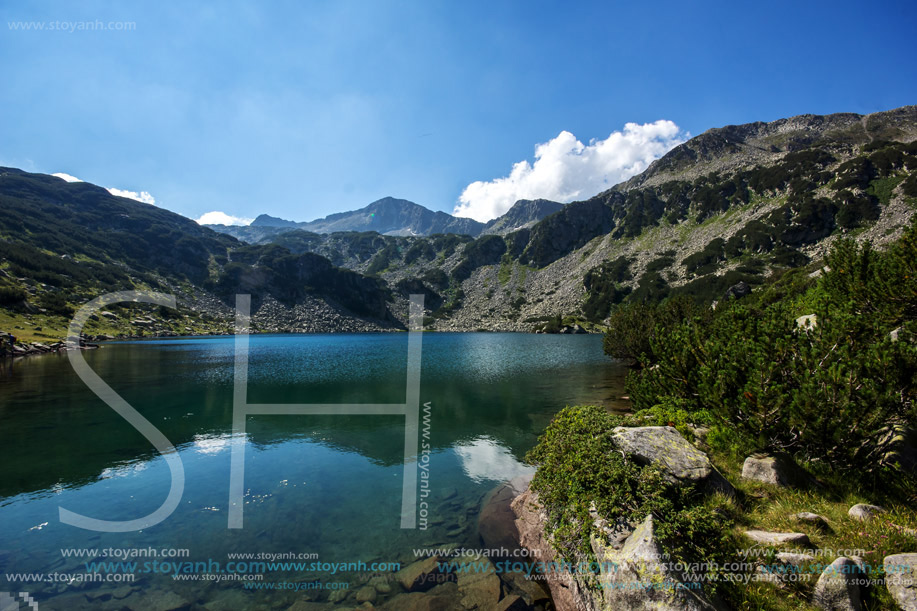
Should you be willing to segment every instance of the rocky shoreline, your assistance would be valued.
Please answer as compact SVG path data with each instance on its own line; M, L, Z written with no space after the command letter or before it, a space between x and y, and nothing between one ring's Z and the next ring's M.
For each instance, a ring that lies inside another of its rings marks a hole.
M717 596L707 596L702 589L694 587L687 574L677 571L655 533L655 516L651 513L640 523L606 524L595 512L595 532L591 535L590 546L599 565L593 581L570 571L551 572L543 583L549 587L556 611L625 611L631 609L652 609L660 611L724 611L732 607ZM904 610L917 610L917 553L904 553L869 559L884 566L885 579L868 580L876 568L859 556L838 556L813 575L816 583L810 604L825 611L840 609L861 609L869 588L886 588L897 605ZM693 485L709 492L735 496L736 490L711 464L706 454L672 427L619 427L610 432L621 450L639 464L654 465L661 469L665 478L676 485ZM799 573L802 566L817 562L820 551L804 532L771 532L763 530L745 530L743 535L756 546L777 547L793 545L811 550L809 554L777 552L772 560L759 559L749 577L754 581L764 581L780 585L786 576ZM522 490L513 496L510 506L515 519L513 527L520 545L529 550L530 556L553 566L563 566L546 533L547 513L527 481ZM799 468L787 457L765 457L751 456L744 461L741 479L778 487L801 485ZM850 520L860 523L870 522L887 513L885 509L876 505L855 504L846 512ZM826 517L810 512L802 512L791 516L799 526L814 527L817 531L832 530ZM908 455L917 454L917 449L908 445L901 450ZM917 538L917 529L898 527L902 531ZM902 434L903 443L913 443L913 438ZM578 561L587 561L584 554Z

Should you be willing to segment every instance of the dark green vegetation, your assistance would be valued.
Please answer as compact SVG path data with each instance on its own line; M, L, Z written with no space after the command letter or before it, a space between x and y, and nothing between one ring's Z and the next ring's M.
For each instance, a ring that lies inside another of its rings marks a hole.
M917 224L913 224L904 237L883 253L842 240L825 260L830 270L816 280L795 269L743 299L722 303L714 310L683 299L673 299L658 305L631 304L614 313L606 340L606 352L615 356L633 356L641 367L627 381L636 410L649 409L665 421L690 422L711 426L712 445L737 457L760 451L787 451L821 471L838 473L874 486L900 481L893 462L891 426L917 426L917 346ZM795 319L804 314L816 315L815 328L801 328Z
M270 295L282 302L292 306L307 295L316 295L331 298L354 313L382 320L391 319L386 303L390 297L387 285L380 280L337 267L323 257L310 253L294 254L279 245L245 246L231 252L232 261L223 266L216 279L205 282L204 286L228 301L237 294L244 293L260 296Z
M210 255L225 255L228 248L239 244L234 239L212 232L181 216L152 206L113 196L105 189L86 183L69 183L54 177L2 167L0 176L0 256L8 262L8 273L63 288L88 285L108 289L130 286L133 281L155 282L155 276L161 275L198 282L206 280L209 274L208 263Z

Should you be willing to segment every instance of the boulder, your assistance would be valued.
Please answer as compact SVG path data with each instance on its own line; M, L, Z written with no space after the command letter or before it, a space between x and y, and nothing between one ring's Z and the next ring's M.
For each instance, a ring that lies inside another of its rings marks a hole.
M368 580L368 585L373 587L378 594L387 594L391 592L392 588L387 577L382 575L378 575Z
M815 526L821 530L826 531L830 531L831 529L827 521L827 519L820 515L809 512L801 512L793 515L794 519L801 522Z
M411 593L399 594L388 601L380 608L386 611L454 611L464 609L458 600L458 592L455 583L448 583L440 585L425 593Z
M548 563L557 562L553 547L545 535L546 514L538 499L538 495L529 489L512 501L511 507L517 517L516 523L521 545L532 552L530 556L540 562ZM553 571L546 573L543 582L550 590L557 611L599 611L599 607L591 592L576 580L569 572Z
M513 499L523 492L531 480L531 475L518 477L497 487L485 498L478 520L478 530L485 548L514 550L519 548L519 534L516 528L515 521L516 517L510 506Z
M766 456L760 457L750 456L744 460L742 475L743 479L781 486L788 486L800 484L802 479L798 466L794 464L790 458L782 456Z
M123 600L132 611L181 611L191 608L191 603L176 593L169 590L161 589L153 589L140 592L136 592Z
M904 611L917 611L917 553L901 554L889 556L884 559L885 580L886 586L898 606Z
M655 611L712 611L717 608L703 594L701 590L692 588L692 584L684 584L680 575L673 570L668 558L655 536L653 518L651 513L634 531L619 551L607 546L604 541L594 536L591 542L599 567L599 591L603 594L605 609L651 609Z
M735 494L733 487L713 466L706 455L689 442L674 427L660 426L648 427L618 427L613 430L613 438L618 448L630 456L637 462L644 465L651 464L657 466L669 482L676 484L680 483L696 485L711 492L720 492L731 495Z
M370 585L366 585L361 588L356 592L355 599L357 603L371 602L369 603L375 602L377 597L377 593L376 588Z
M804 315L797 318L796 321L797 326L802 329L812 329L817 327L817 317L814 313L809 315Z
M802 545L812 545L807 535L803 533L788 533L772 532L757 530L745 531L745 535L755 542L773 546L789 544Z
M752 292L751 286L744 281L740 281L740 282L730 287L727 290L724 296L724 300L737 299L747 296Z
M493 606L494 611L527 611L529 607L519 595L510 595L501 600L494 608Z
M437 585L440 581L438 576L442 574L440 565L441 559L437 556L417 561L398 571L395 576L397 580L406 591L411 592L422 592L430 589Z
M508 594L515 594L521 597L528 606L543 605L550 600L550 595L541 581L528 578L524 573L516 572L504 572L501 576ZM532 558L532 562L538 561Z
M501 581L493 564L486 558L464 564L467 570L461 570L457 576L457 584L462 605L467 609L491 609L497 604L501 597Z
M852 518L861 521L870 521L878 515L885 513L885 509L879 506L864 504L857 504L848 509L848 515Z
M862 611L860 587L856 583L861 570L851 559L840 557L826 567L817 581L813 597L813 605L825 611Z
M301 600L299 600L285 610L288 611L333 611L338 608L331 604ZM234 610L240 608L235 606Z

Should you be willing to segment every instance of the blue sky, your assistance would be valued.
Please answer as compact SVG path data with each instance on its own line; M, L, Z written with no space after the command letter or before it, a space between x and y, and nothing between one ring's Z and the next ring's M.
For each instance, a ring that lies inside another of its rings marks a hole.
M214 209L244 218L263 213L302 221L363 206L388 194L451 213L465 193L468 215L488 216L510 196L533 194L566 199L590 196L604 184L589 173L599 167L607 184L684 138L712 127L809 113L872 112L917 103L917 10L910 2L673 2L647 3L334 0L327 2L67 2L2 4L0 28L0 164L41 172L64 172L99 185L152 194L158 205L194 218ZM556 172L519 168L520 181L499 182L520 162L534 163L536 145L550 142L562 168ZM670 121L613 138L602 152L588 145L625 129L626 123L649 124ZM105 30L78 29L83 21L104 23ZM14 22L45 23L40 31ZM632 146L621 161L620 144Z

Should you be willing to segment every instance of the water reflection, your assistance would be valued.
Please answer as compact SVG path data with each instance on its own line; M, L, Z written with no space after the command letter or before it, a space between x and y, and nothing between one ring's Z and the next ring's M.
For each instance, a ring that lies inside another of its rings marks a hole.
M519 461L512 455L508 449L495 440L486 436L475 439L470 442L454 445L453 450L459 457L463 471L471 480L479 483L484 481L501 482L510 480L521 475L530 475L534 473L534 468Z

